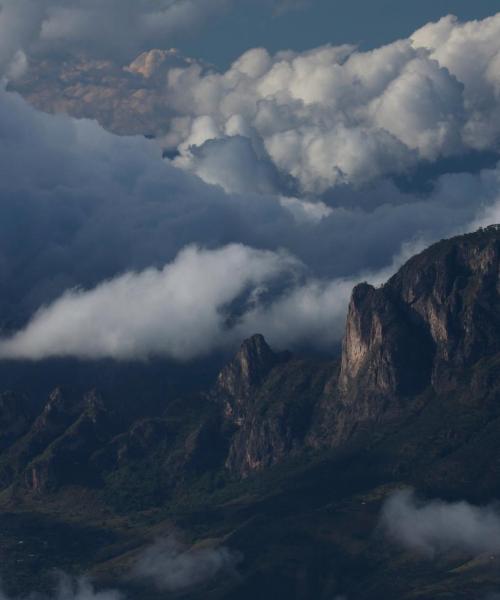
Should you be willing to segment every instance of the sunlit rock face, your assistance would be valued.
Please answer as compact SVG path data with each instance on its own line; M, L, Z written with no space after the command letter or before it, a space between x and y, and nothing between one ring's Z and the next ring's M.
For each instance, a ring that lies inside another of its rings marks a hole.
M439 243L412 259L383 287L376 289L365 284L356 287L353 293L348 316L340 379L341 389L346 393L362 380L370 388L381 393L411 393L431 383L437 389L442 389L453 376L452 370L470 366L482 357L491 355L499 351L498 331L500 326L499 299L499 266L500 244L498 227L493 227L474 234Z

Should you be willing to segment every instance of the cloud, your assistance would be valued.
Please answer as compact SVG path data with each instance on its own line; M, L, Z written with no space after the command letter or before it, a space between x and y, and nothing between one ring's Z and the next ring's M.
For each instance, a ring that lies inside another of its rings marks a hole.
M183 591L202 584L225 572L232 572L241 559L240 555L224 547L207 547L186 549L173 536L163 540L159 540L142 555L134 569L133 576L151 580L159 590L170 592Z
M346 184L361 186L385 178L411 174L418 166L481 151L500 152L500 14L484 20L461 23L451 16L425 26L408 38L364 53L351 46L326 46L300 53L288 51L271 55L263 48L253 48L238 58L226 72L217 72L194 60L174 66L170 61L157 62L143 82L126 80L129 72L114 72L114 92L101 83L103 74L96 69L86 92L65 65L48 73L46 62L20 85L33 103L78 115L91 113L121 132L137 131L137 110L147 122L148 133L154 133L171 154L179 154L174 163L210 181L220 183L229 191L268 191L270 179L285 196L292 181L298 194L319 196ZM112 105L119 106L120 119L111 119ZM147 103L139 110L138 98ZM247 138L247 146L236 138ZM61 87L67 100L61 101Z
M127 578L136 582L142 581L152 583L158 590L168 592L182 592L206 583L218 576L234 574L237 566L242 561L242 555L224 546L204 545L190 548L181 543L173 535L166 538L160 538L139 555ZM50 596L34 591L26 598L30 600L125 600L126 596L116 589L97 589L88 577L73 578L60 571L56 577L55 591ZM0 600L17 600L4 593L0 586Z
M320 223L325 218L333 214L333 209L323 202L319 201L314 202L292 197L281 197L280 202L281 206L288 210L298 222L305 223Z
M332 348L343 336L346 311L353 286L360 281L367 280L374 284L381 284L422 245L407 245L387 268L375 273L366 272L354 277L330 281L307 277L303 264L285 253L256 250L240 245L231 245L210 251L191 246L183 250L173 262L160 269L151 269L138 273L129 273L102 283L92 290L71 290L51 304L39 310L25 328L9 338L0 338L0 359L27 359L36 360L50 357L73 356L83 358L146 359L152 356L163 356L177 360L186 360L209 354L215 350L231 346L258 331L263 331L274 346L282 348L313 344L317 348Z
M77 0L0 0L0 32L3 38L0 44L0 56L4 65L19 51L32 55L53 55L59 52L83 52L90 55L121 60L167 41L167 48L178 35L189 35L211 17L220 13L230 6L232 0L88 0L84 2Z
M145 358L152 354L163 355L178 359L185 359L208 352L224 344L232 335L225 322L231 316L227 306L243 294L259 289L264 293L266 285L296 267L295 261L283 254L254 250L238 245L231 245L215 251L202 251L194 247L187 248L180 253L175 261L161 270L151 269L136 274L131 273L103 283L91 291L69 291L51 305L39 311L25 329L9 340L0 342L0 357L37 358L72 355L87 358L111 357L116 358Z
M249 138L239 135L215 139L211 139L197 146L191 147L189 159L184 155L175 160L173 164L182 168L186 168L197 175L209 184L220 185L227 193L241 193L278 194L282 188L284 183L279 173L264 150L259 157Z
M136 560L128 577L130 580L150 582L160 591L171 592L182 592L206 583L218 576L234 574L237 566L242 561L242 555L224 546L207 545L189 548L172 536L158 540L144 551ZM57 575L55 590L50 596L34 591L28 596L29 600L125 600L126 596L116 589L97 589L88 577L73 578L60 571ZM17 600L4 593L0 586L0 600Z
M463 501L452 503L436 500L425 502L418 499L412 491L405 490L393 494L385 503L382 510L381 525L391 539L407 548L432 557L436 555L452 551L458 551L473 555L485 552L495 553L500 551L500 514L496 508L491 506L475 506Z
M115 137L92 122L39 113L14 94L0 90L0 282L3 291L0 301L0 325L3 330L2 355L35 358L56 355L143 357L156 353L181 359L198 356L260 330L277 346L312 343L324 348L336 343L342 335L343 321L351 287L360 280L390 274L403 247L420 239L429 242L468 228L476 219L493 219L498 194L499 170L491 169L475 174L442 175L434 191L428 196L404 194L388 181L364 190L347 187L339 189L333 200L270 193L229 193L163 161L156 143L143 138ZM197 309L191 315L168 296L174 293L173 272L185 273L175 285L187 287L181 278L199 278L188 290ZM270 170L269 189L276 185L275 172ZM200 249L179 253L194 242ZM236 252L239 262L231 262Z
M151 104L138 86L132 112L144 105L147 114L165 115L164 141L173 153L165 161L155 140L113 135L91 121L39 113L14 93L0 89L0 322L3 356L37 358L56 355L143 357L158 353L181 360L199 356L261 330L276 346L310 344L330 348L340 340L350 288L360 280L390 273L406 244L433 241L497 219L500 171L490 160L489 168L446 174L451 164L438 157L454 147L455 124L467 118L464 88L472 83L463 75L464 83L430 56L432 39L439 38L439 48L449 45L451 37L438 32L419 42L404 40L369 53L359 53L351 47L323 48L300 54L285 52L273 56L257 48L240 57L225 74L216 73L174 51L146 53L123 71L125 79L119 93L124 95L131 81L143 81L166 93L164 104ZM186 311L164 298L173 294L172 273L177 269L200 281L189 289L197 303L192 326L187 325L184 339L177 324L187 322ZM433 186L424 193L394 182L412 163L434 168ZM97 62L70 63L65 68L76 69L78 79L94 81L99 71ZM412 113L404 133L398 120L373 128L374 119L390 120L396 109ZM485 41L484 53L493 52L494 36L484 36L484 23L471 26L470 36ZM237 247L242 261L223 278L217 274ZM140 311L132 300L122 301L122 295L138 298L148 311ZM493 18L486 28L494 31L499 19ZM421 89L414 109L415 94L403 91ZM466 27L451 20L449 29ZM190 251L193 259L188 268L186 258Z
M251 6L253 2L229 0L4 0L0 0L0 70L8 64L19 51L31 58L53 58L58 61L71 55L83 54L101 59L111 59L120 63L126 62L142 51L157 47L167 48L172 46L182 37L195 36L204 25L235 7ZM279 14L302 7L305 3L301 0L259 0L264 7Z
M64 574L59 575L59 582L56 590L53 596L53 600L123 600L124 596L120 592L113 590L109 590L97 591L88 579L82 578L75 580ZM30 600L48 600L46 596L35 592L29 595ZM3 593L0 588L0 600L12 600Z
M367 52L359 52L353 46L324 47L302 53L286 52L271 56L262 49L251 50L239 58L226 73L204 73L191 67L171 76L171 86L166 98L175 97L176 89L184 101L182 114L192 120L185 123L185 141L178 146L187 166L192 144L200 145L192 136L192 129L201 115L209 116L212 126L201 143L227 135L227 124L238 118L241 125L238 133L260 141L276 169L295 179L303 193L321 194L330 188L347 183L360 185L381 178L410 172L421 162L433 162L442 158L466 153L471 150L498 149L500 130L490 124L497 121L500 87L500 14L482 22L462 24L450 17L417 32L410 38ZM465 65L476 63L476 58L482 69L466 70ZM448 35L431 33L446 26ZM468 44L456 42L466 36ZM430 48L429 37L435 45Z

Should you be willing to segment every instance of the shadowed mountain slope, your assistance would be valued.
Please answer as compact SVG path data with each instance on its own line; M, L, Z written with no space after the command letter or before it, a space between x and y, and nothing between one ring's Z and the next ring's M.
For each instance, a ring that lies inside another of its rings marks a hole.
M500 587L496 557L488 561L452 553L432 562L398 548L379 535L377 526L382 502L393 489L412 485L425 494L482 503L500 500L500 228L493 227L438 243L412 259L381 288L362 283L353 290L341 356L328 362L273 351L261 335L250 337L204 392L159 386L170 393L145 393L159 367L141 370L143 403L133 402L141 386L121 387L121 402L95 379L73 391L57 385L40 407L27 392L0 390L0 500L13 525L0 534L5 561L0 573L13 592L27 592L43 580L49 568L63 564L76 572L90 570L99 582L122 586L134 598L159 598L161 592L129 578L132 561L157 536L178 527L190 543L214 539L244 556L234 573L186 591L185 598L335 598L481 598ZM62 561L64 543L53 539L48 553L33 551L34 563L29 573L14 551L16 538L27 533L36 547L36 520L74 529L87 542L69 561ZM103 541L100 553L88 550L100 535Z

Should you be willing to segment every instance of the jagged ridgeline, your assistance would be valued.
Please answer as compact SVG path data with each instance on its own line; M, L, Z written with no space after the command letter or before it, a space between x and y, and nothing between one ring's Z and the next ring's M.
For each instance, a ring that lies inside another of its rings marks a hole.
M135 373L142 384L118 385L113 394L100 376L76 387L51 380L52 391L42 399L28 386L0 390L0 499L10 524L0 529L0 570L13 590L26 591L63 560L76 572L91 570L100 582L120 581L127 590L128 553L152 540L163 527L179 526L191 541L218 538L245 556L235 576L211 581L209 587L186 593L191 598L332 598L342 593L354 598L403 598L472 597L495 584L498 570L464 568L452 577L433 563L425 564L382 545L374 534L381 503L393 487L410 484L425 494L482 503L500 499L500 228L496 226L437 243L411 260L384 285L376 288L364 283L353 289L341 357L327 361L274 352L261 334L246 340L233 359L202 392L180 384L168 387L160 365L143 366ZM36 548L40 521L70 533L48 538L48 551L33 550L31 562L17 562L19 536L28 537ZM83 541L70 557L63 549L66 534ZM115 365L114 382L123 376Z

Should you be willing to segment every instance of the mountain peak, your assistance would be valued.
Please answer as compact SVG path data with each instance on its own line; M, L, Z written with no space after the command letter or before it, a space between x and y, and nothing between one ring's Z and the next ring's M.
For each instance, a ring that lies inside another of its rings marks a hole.
M244 341L239 350L231 362L220 372L217 382L217 387L222 391L233 397L246 397L249 393L251 389L260 384L269 372L278 361L279 357L270 347L262 334L256 334Z
M475 232L439 242L412 258L383 286L377 289L367 284L360 284L353 290L344 339L340 385L344 393L359 387L384 394L400 394L413 393L432 381L434 386L444 387L451 371L472 365L482 357L496 353L500 350L498 335L500 328L500 226L493 226Z

